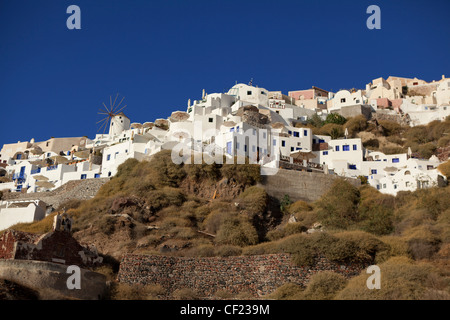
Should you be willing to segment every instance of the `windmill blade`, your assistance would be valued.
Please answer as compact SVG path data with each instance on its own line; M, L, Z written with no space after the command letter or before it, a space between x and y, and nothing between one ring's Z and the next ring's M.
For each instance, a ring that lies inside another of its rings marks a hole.
M97 124L101 122L107 121L109 118L110 117L105 117L107 118L104 118L96 122L96 124Z
M110 113L112 112L106 107L105 103L104 102L103 105L109 114Z
M102 122L101 126L99 127L98 131L102 131L100 130L104 127L106 127L106 126L109 121L109 117L108 117L104 119L103 119L100 121L98 122Z
M127 105L124 106L119 110L114 113L115 116L117 114L120 113L120 111L121 111L125 108L126 108Z
M113 105L114 107L119 94L117 92L116 97L114 101Z
M112 98L110 95L110 104L111 110L113 107L112 102Z
M125 97L124 96L118 105L117 105L116 109L120 106L123 101ZM112 109L112 111L113 111L113 110ZM114 113L115 113L115 112L114 111Z

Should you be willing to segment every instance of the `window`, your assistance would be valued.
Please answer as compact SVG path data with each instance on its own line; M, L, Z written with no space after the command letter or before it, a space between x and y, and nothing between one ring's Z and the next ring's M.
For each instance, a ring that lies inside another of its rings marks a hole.
M335 151L340 151L339 146L335 146Z
M296 150L301 150L303 148L297 147L296 146Z
M323 151L323 155L328 155L328 151Z
M299 132L294 131L293 134L294 137L299 137Z
M355 143L353 146L353 150L357 150L357 145Z
M276 146L276 139L273 139L273 146Z
M344 145L343 147L343 151L350 151L350 149L349 145Z
M377 169L372 169L371 172L371 174L377 174Z
M209 118L208 120L210 124L211 123L213 122L213 118Z
M234 132L234 127L232 128L230 128L230 132Z
M244 145L244 151L247 152L247 145Z
M266 132L263 132L263 139L266 139Z
M392 163L399 163L399 158L393 158L392 161Z
M108 177L111 177L111 172L108 172Z
M262 96L263 95L266 95L266 92L265 91L261 91Z
M359 103L359 99L355 101L357 102L355 103Z
M239 132L239 126L236 127L236 132Z
M236 144L236 149L238 150L240 148L240 144L238 141Z
M380 185L377 185L377 190L380 190Z
M288 131L288 134L291 135L292 135L292 131Z
M397 185L395 183L394 185L394 189L397 189Z
M349 164L348 168L349 166L349 169L354 170L356 170L356 165L352 164Z
M252 95L252 91L247 91L247 95Z
M383 188L386 188L386 184L383 184Z
M285 147L285 140L282 140L281 143L282 147Z
M256 129L253 129L253 135L256 135Z
M86 179L87 177L87 175L86 174L82 174L81 177L81 179Z
M22 154L17 154L17 155L16 159L19 160L22 158Z
M47 157L50 157L51 155L51 153L47 153Z
M107 156L107 161L110 161L111 155L109 153Z
M305 137L308 136L308 131L306 130L304 130L304 135Z
M294 147L292 147L290 148L291 152L294 151Z
M301 146L301 142L297 142L297 146Z
M340 101L341 103L345 103L346 101L345 97L344 99L343 97Z
M115 159L119 153L120 152L116 152L115 155Z
M276 111L277 114L279 114L279 111Z
M100 178L100 174L98 173L94 175L94 178Z

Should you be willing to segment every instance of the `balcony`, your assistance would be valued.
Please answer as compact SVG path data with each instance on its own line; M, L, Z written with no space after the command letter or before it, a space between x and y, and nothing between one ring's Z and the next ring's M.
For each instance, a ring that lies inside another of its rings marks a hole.
M17 173L13 174L13 180L26 180L26 174L24 173Z
M55 165L47 167L47 171L56 170L58 167L58 165Z

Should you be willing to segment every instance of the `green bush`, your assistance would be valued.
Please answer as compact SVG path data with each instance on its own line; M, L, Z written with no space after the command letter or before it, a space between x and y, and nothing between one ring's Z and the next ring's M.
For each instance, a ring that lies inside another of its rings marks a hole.
M346 123L347 121L347 119L341 115L337 113L331 113L327 115L325 122L325 124L335 124L342 125Z

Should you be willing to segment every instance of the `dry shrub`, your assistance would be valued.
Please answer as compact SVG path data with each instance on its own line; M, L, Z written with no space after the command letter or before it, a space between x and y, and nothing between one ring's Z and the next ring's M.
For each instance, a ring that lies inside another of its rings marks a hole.
M214 246L210 244L203 244L195 246L189 250L187 254L190 256L201 257L212 257L216 255Z
M424 263L416 263L405 257L394 257L379 265L381 273L381 290L371 290L367 288L366 283L368 276L363 269L361 275L351 279L346 287L336 295L336 299L353 300L412 300L425 299L432 286L430 279L438 279L443 280L441 276L433 269L431 265ZM448 281L445 289L448 291Z
M358 211L357 209L360 195L359 190L347 181L343 179L337 178L334 182L330 189L314 204L317 209L317 215L321 222L327 227L341 229L345 229L358 220Z
M53 221L55 214L56 216L56 211L43 219L39 221L35 222L27 223L19 223L12 226L7 229L11 229L26 232L39 234L43 234L52 231L53 227Z
M440 172L448 179L450 179L450 160L440 164L438 167L439 172Z
M242 254L245 255L260 255L276 253L277 251L277 243L275 242L264 242L259 244L251 246L244 247L243 250Z
M367 127L367 120L364 115L359 115L348 119L343 128L347 128L350 135L353 136L357 133L366 129Z
M252 245L257 244L258 240L258 235L256 230L252 224L248 220L248 218L232 214L224 218L223 222L218 231L215 239L216 243L221 244L229 244L243 247L244 246Z
M224 246L219 246L216 248L215 249L215 254L216 256L225 257L234 256L238 256L242 254L242 248L237 246L227 245L222 245Z
M395 197L383 194L374 188L366 186L360 188L361 200L358 209L360 217L360 224L361 229L378 235L390 234L394 229L393 221L394 217L394 209Z
M274 241L285 237L293 234L305 232L307 231L307 227L305 227L302 223L298 222L294 223L288 223L284 226L283 227L272 230L267 233L267 238L272 241Z
M244 205L245 209L251 216L256 214L263 213L266 209L268 202L269 198L264 188L256 187L256 186L247 187L240 195L239 198L242 199L242 204Z
M112 289L111 296L112 300L157 300L159 296L165 295L166 291L161 285L157 284L150 284L146 285L140 284L136 284L116 283Z
M405 232L405 236L408 242L409 253L415 260L426 259L430 259L439 249L441 242L436 229L428 225L423 225L409 229Z
M293 283L286 283L279 287L272 293L267 297L268 299L281 300L302 300L303 298L303 288L297 284Z
M193 290L189 288L179 288L181 289L176 289L172 294L173 299L176 300L197 300L199 297L197 293Z
M309 281L306 289L304 292L304 298L310 300L329 300L333 299L336 294L346 286L347 280L341 275L337 273L330 271L323 271L313 275Z

